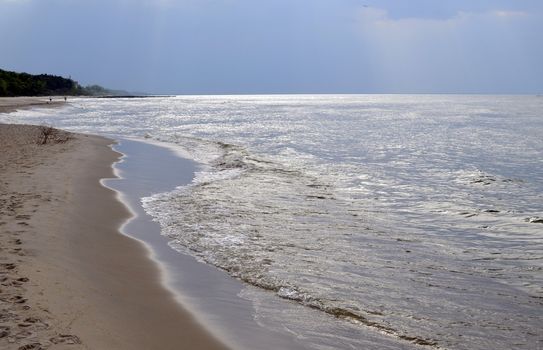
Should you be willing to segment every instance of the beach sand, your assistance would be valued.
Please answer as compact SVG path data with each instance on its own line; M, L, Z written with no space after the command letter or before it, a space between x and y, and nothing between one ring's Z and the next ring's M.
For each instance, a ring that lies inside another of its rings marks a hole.
M63 96L54 96L48 97L0 97L0 113L7 113L22 109L27 109L35 107L58 107L63 105L66 103Z
M129 211L115 198L115 193L99 184L99 179L113 177L111 164L120 156L107 146L113 141L100 137L70 133L33 126L0 124L0 349L226 349L223 345L213 337L186 311L176 302L170 292L161 285L159 268L148 257L148 253L141 243L119 233L118 228L129 216ZM44 144L44 132L49 134Z

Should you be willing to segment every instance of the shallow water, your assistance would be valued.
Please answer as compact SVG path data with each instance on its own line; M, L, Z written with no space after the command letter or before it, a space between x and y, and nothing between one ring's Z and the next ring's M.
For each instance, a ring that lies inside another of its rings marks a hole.
M205 96L120 100L81 99L62 110L35 110L0 116L0 120L48 124L76 131L144 137L176 144L185 156L202 164L192 185L142 198L145 209L160 223L173 248L192 255L268 292L249 287L241 295L254 303L256 320L268 327L290 332L315 348L379 348L379 340L365 337L375 331L399 342L389 346L418 344L455 349L531 349L543 347L543 234L543 99L529 96L321 96ZM284 299L303 305L294 312L278 309Z
M122 159L113 165L118 178L102 180L102 184L116 191L125 205L129 208L133 216L121 227L121 232L144 243L153 259L159 263L163 285L170 289L185 309L189 310L203 326L232 349L262 350L273 349L283 349L302 350L307 348L297 342L291 334L278 332L268 327L262 327L254 322L252 302L237 296L243 288L243 284L209 265L200 263L190 255L180 254L169 247L167 238L160 235L160 225L145 212L141 204L141 198L157 192L170 191L183 184L190 184L194 176L195 166L193 162L181 158L167 145L120 138L114 149L123 154ZM164 164L168 164L168 171L162 171Z

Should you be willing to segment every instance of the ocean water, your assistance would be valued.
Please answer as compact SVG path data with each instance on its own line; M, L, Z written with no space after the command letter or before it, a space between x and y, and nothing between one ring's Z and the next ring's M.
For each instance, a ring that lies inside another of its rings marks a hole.
M271 96L185 96L139 99L74 99L67 108L29 111L0 115L0 121L51 125L74 131L145 138L172 143L188 158L201 164L192 185L142 198L143 208L159 222L173 249L196 257L255 287L246 287L241 296L253 302L258 323L290 333L314 349L406 348L487 349L543 349L543 124L543 98L534 96L380 95L275 95ZM295 312L278 311L280 303L296 303ZM388 346L367 334L375 334L395 341Z

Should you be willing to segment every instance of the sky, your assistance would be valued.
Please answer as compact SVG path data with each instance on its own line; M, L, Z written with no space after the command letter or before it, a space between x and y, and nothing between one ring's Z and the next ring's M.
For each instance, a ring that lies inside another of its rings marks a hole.
M0 0L0 69L70 76L84 85L97 84L115 89L162 94L255 94L278 93L456 93L543 94L543 0Z

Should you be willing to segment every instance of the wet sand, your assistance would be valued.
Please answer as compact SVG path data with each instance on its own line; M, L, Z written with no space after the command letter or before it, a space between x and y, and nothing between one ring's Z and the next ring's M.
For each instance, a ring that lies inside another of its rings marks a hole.
M113 149L125 155L121 162L115 163L114 168L121 178L109 179L103 182L107 186L119 192L123 202L136 215L120 229L125 234L143 242L152 251L152 258L161 268L164 283L178 298L179 302L219 335L221 339L233 349L256 350L283 349L296 350L309 349L303 342L290 332L285 332L281 324L268 324L264 326L257 318L253 302L241 296L248 288L252 288L211 265L203 263L185 252L176 250L170 246L171 238L162 235L160 224L143 209L142 199L158 193L170 192L179 186L190 185L198 168L198 164L183 157L174 145L148 140L130 139L119 137ZM280 300L275 305L276 310L285 311L290 304ZM267 303L274 299L274 293L269 291ZM167 171L164 171L164 164L168 164Z
M172 294L161 285L159 269L148 257L148 253L141 243L119 233L118 228L129 216L129 212L115 197L114 192L100 185L99 179L113 176L111 164L120 156L108 147L112 140L99 137L51 131L45 143L43 130L38 127L0 124L0 240L0 349L35 349L51 347L57 349L219 349L226 348L213 337L186 311L176 302Z

